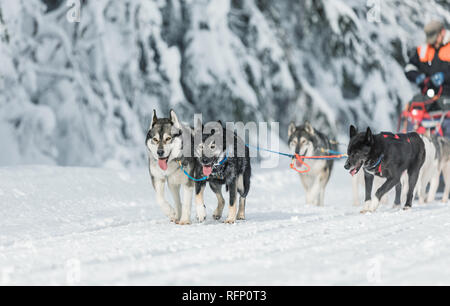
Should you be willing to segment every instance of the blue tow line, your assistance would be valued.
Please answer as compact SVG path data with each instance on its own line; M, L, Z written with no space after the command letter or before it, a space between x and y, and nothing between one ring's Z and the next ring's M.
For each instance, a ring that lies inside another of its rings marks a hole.
M184 168L182 164L181 163L180 161L180 165L181 169L187 177L193 181L198 182L204 181L208 179L208 176L205 176L199 179L194 178L191 176L189 174Z
M313 158L315 159L324 160L341 159L346 158L346 154L344 154L340 152L329 149L321 149L322 152L325 153L336 155L343 155L342 157L338 158L334 157L332 158L327 157L319 158ZM296 155L274 151L267 149L262 148L255 146L253 146L246 144L247 147L255 149L259 151L263 151L272 153L277 154L282 156L286 156L292 158L296 157L294 156ZM301 157L304 159L308 159L308 157L306 155L305 157Z
M248 148L252 148L257 150L258 151L263 151L280 155L292 158L295 158L295 155L276 151L271 150L258 147L259 146L252 146L248 144L245 144ZM320 160L326 160L341 159L346 158L346 154L344 154L340 152L328 149L323 149L322 147L322 152L325 153L336 155L341 155L343 156L338 158L334 157L333 158L327 157L319 158L315 158L313 159ZM188 178L196 182L206 181L210 177L206 176L205 176L199 179L197 179L193 177L184 169L180 161L180 165L181 169ZM225 158L217 165L222 165L227 161L228 157L228 153L227 151ZM305 159L309 159L306 156L302 158Z
M179 162L180 166L181 169L188 178L196 182L199 182L204 181L208 179L208 176L205 176L199 179L194 178L190 175L189 174L184 168L181 162L180 163ZM222 165L227 161L228 157L228 152L226 152L226 156L225 157L218 165Z
M279 151L274 151L267 149L261 148L256 146L252 146L248 144L244 144L249 148L252 148L257 150L258 151L263 151L272 153L293 158L295 157L295 155L286 153L278 152Z

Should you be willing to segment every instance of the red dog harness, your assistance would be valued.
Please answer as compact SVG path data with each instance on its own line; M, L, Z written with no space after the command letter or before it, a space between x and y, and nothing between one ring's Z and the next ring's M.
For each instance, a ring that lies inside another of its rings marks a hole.
M397 134L393 134L393 136L388 134L382 134L384 138L389 138L387 137L392 136L394 139L401 140L400 136ZM410 139L408 136L406 141L409 143L411 143Z

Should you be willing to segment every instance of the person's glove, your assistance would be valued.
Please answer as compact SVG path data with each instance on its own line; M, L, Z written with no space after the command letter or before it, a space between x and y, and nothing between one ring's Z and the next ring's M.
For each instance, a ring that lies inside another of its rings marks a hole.
M434 74L433 74L431 78L431 82L432 82L434 86L439 87L443 85L444 81L444 74L443 72L439 72Z
M424 82L426 78L426 75L423 73L419 75L416 78L415 83L418 85L422 85Z

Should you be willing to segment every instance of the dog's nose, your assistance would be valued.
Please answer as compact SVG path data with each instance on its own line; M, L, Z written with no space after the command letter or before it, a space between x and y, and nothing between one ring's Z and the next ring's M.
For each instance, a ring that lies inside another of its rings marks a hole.
M202 163L206 165L207 163L208 165L209 160L207 158L203 157L201 160Z
M159 149L158 148L157 153L159 157L163 157L164 155L164 150L163 149Z
M344 166L345 169L348 170L350 169L350 165L348 161L347 161Z

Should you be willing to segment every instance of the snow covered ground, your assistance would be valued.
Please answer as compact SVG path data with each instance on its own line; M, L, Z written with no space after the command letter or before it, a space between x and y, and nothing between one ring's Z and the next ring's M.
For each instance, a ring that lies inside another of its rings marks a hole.
M297 174L284 165L276 170L255 170L248 202L247 219L230 226L210 219L216 203L211 192L207 190L208 219L206 223L181 226L169 223L157 206L147 171L130 172L101 169L44 167L40 166L0 168L0 284L141 284L164 285L238 285L357 284L450 284L450 205L436 203L422 206L414 205L412 210L405 212L392 209L392 205L384 205L376 214L360 215L359 208L352 206L350 177L343 169L343 164L338 162L326 195L326 206L322 208L304 206L304 196Z

